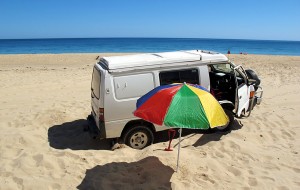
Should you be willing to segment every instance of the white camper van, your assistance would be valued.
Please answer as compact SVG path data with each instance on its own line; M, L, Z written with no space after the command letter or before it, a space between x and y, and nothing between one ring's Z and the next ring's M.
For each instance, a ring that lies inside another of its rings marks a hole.
M263 93L262 89L259 85L260 81L256 74L251 70L244 70L242 66L237 66L230 62L226 56L215 52L196 50L191 51L183 51L130 55L106 57L101 58L99 62L94 66L91 87L91 115L88 116L89 126L89 130L94 138L117 138L121 137L126 144L133 148L141 149L153 143L155 132L167 129L166 127L158 126L133 116L133 112L136 107L136 102L138 98L154 88L161 85L186 82L186 83L199 84L209 90L216 98L222 106L224 110L231 120L228 125L218 127L218 130L227 130L232 122L234 117L249 116L254 106L261 103Z

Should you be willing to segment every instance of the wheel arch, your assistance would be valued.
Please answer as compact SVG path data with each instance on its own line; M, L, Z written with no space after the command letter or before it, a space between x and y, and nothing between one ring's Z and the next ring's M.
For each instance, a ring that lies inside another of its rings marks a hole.
M154 125L151 123L141 119L136 119L138 120L132 120L127 123L126 124L123 130L122 129L121 137L123 137L127 130L131 127L135 125L139 125L137 124L143 125L149 128L153 133L156 132Z
M226 100L221 100L223 101L219 101L219 102L223 109L227 109L231 111L235 108L234 104L230 101Z

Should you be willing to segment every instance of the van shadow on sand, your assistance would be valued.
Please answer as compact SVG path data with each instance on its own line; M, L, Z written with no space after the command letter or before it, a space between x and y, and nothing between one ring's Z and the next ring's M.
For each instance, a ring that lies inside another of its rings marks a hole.
M97 150L109 150L111 147L111 140L107 139L103 140L93 139L90 137L89 132L84 131L84 127L88 125L88 123L86 119L80 119L71 122L67 122L60 125L56 125L49 128L48 131L48 138L49 144L52 148L59 149L69 149L67 148L74 150L90 150L88 149Z
M60 125L51 126L48 130L48 138L50 146L56 149L61 149L84 150L111 150L111 143L112 139L106 139L100 140L91 138L88 132L84 131L84 127L88 125L88 121L84 119L80 119L71 122L67 122ZM232 130L236 130L241 129L242 125L239 121L235 120L231 129L225 132L212 132L208 130L183 129L182 134L182 138L192 134L203 134L192 146L201 146L211 141L219 141L223 135L229 134ZM168 130L164 130L154 134L154 144L164 142L168 142L169 140L168 134ZM179 134L177 131L174 138L178 138ZM178 146L176 143L174 147Z
M98 165L91 169L86 170L86 175L82 182L76 187L81 190L88 189L150 189L171 189L171 184L170 180L174 172L172 168L163 164L157 157L151 156L136 162L127 163L125 162L115 162L106 164L102 166Z

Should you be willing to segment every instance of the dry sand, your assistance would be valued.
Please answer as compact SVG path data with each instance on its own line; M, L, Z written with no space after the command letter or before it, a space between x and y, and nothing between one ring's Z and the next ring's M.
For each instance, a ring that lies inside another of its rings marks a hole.
M264 89L264 98L262 104L255 109L249 118L237 119L233 128L230 132L209 134L204 132L188 133L183 136L179 172L175 173L177 151L169 152L162 151L167 145L166 138L162 138L152 145L142 150L135 150L127 147L111 151L109 140L96 141L90 139L88 133L83 132L83 127L86 123L85 119L90 112L90 84L92 69L96 57L104 54L74 54L38 55L0 55L0 185L0 189L140 189L294 189L300 189L300 119L299 115L300 107L300 57L284 56L240 55L229 55L236 64L255 69L261 78ZM173 145L177 145L178 139L174 139ZM166 137L167 133L158 134Z

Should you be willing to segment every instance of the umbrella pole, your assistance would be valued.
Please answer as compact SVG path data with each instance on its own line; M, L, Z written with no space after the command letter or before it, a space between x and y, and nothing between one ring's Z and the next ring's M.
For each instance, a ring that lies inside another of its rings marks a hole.
M178 149L177 162L176 172L178 172L179 162L180 149L180 145L181 139L182 128L180 128L179 131L179 142Z

